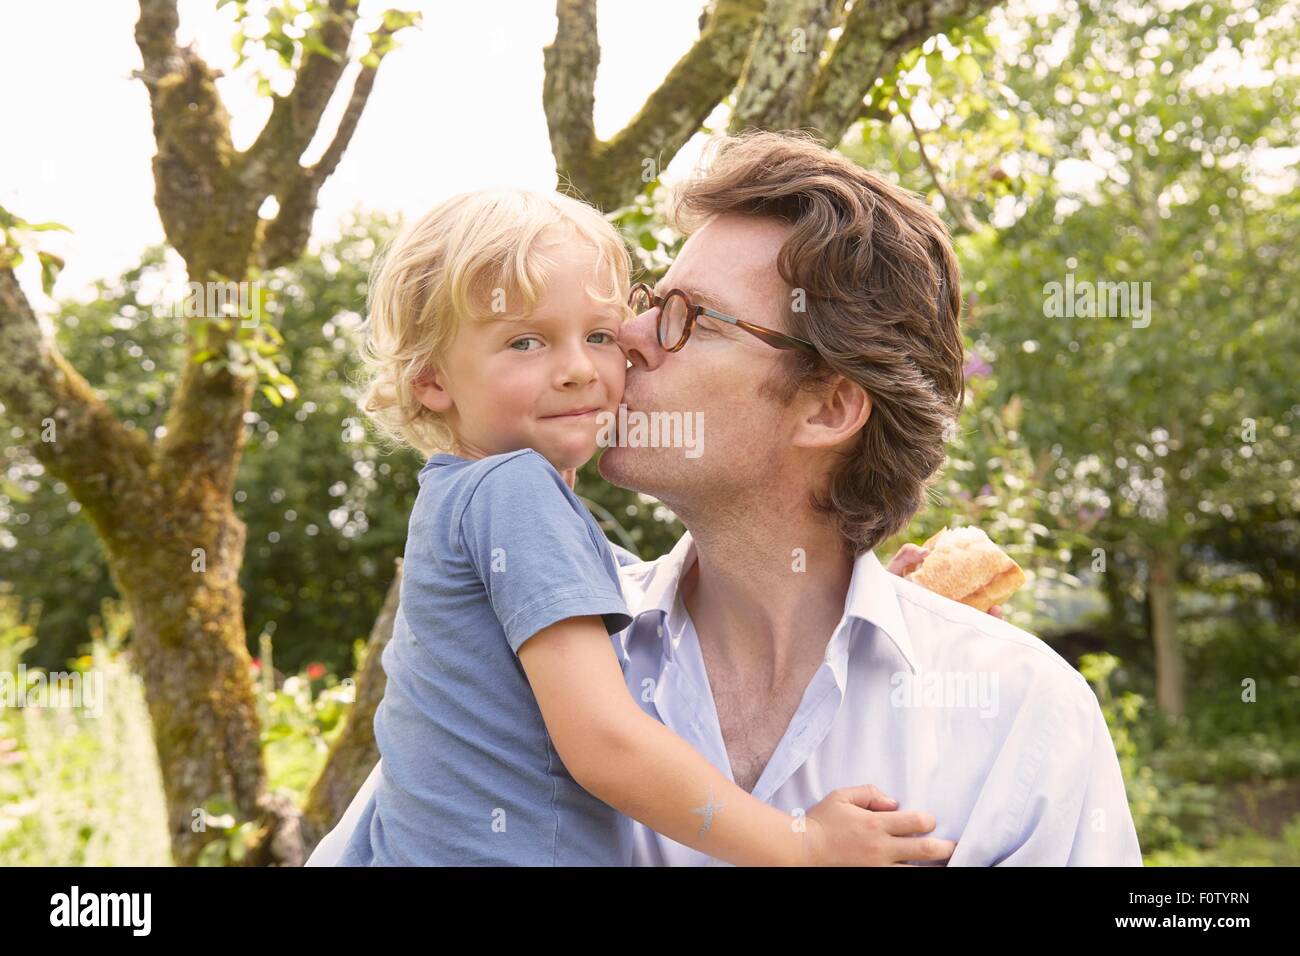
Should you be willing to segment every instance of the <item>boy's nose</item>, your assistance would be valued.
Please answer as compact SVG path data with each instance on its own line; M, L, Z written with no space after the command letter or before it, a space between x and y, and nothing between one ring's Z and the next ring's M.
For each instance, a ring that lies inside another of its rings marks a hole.
M659 344L656 331L658 316L658 308L653 308L626 321L619 330L618 343L630 363L636 367L653 370L660 366L668 353Z
M599 376L599 369L582 347L574 350L568 355L560 370L560 377L564 386L574 385L585 386L596 380Z

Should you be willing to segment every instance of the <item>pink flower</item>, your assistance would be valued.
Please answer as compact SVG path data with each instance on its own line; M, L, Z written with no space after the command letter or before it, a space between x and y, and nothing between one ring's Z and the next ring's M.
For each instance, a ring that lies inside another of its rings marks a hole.
M6 765L15 764L24 760L24 754L16 749L18 744L16 737L0 739L0 765Z
M974 378L983 377L992 373L992 366L987 362L978 354L972 353L968 355L963 371L965 378Z
M309 679L318 680L324 677L326 673L326 667L322 664L318 662L307 665L307 672Z

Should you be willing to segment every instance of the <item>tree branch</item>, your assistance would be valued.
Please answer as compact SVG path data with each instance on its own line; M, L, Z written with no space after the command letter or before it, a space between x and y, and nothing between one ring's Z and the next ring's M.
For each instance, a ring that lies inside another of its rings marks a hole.
M893 117L886 108L879 104L874 103L869 105L864 103L860 113L857 118L865 121L874 122L890 123Z
M337 87L347 62L347 54L356 19L357 0L329 0L328 11L317 35L330 55L305 49L292 90L285 96L274 95L271 115L258 137L243 157L243 179L247 187L264 195L278 192L282 178L298 169L298 161L315 135L322 115Z
M232 171L238 160L231 140L229 117L215 88L215 76L193 49L177 47L174 37L179 24L175 0L141 0L135 36L146 67L140 77L150 93L157 152L154 158L155 200L168 239L185 260L191 281L244 280L250 263L261 197L243 187ZM166 435L157 445L158 458L192 476L191 485L213 484L222 489L232 487L243 438L243 413L252 391L252 382L232 375L227 369L212 370L192 362L198 345L191 339L179 381L166 416ZM210 325L208 347L221 354L230 335Z
M856 0L846 16L844 29L809 96L804 124L815 128L828 145L837 145L850 125L862 112L864 97L876 80L893 69L902 55L929 37L978 15L996 4L997 0Z
M693 47L677 62L626 128L604 143L595 137L593 116L594 84L600 55L596 29L595 0L557 0L557 30L554 42L545 48L543 102L560 181L600 207L610 209L630 201L650 179L656 178L664 166L697 130L719 102L731 92L740 76L765 5L764 0L718 0Z
M176 47L176 0L142 0L135 35L147 68L141 75L150 92L158 150L155 160L156 200L168 239L186 259L191 281L246 281L252 265L281 265L298 257L306 243L320 187L337 166L348 145L372 89L377 64L362 68L339 128L322 159L308 170L298 165L343 74L357 15L357 0L330 0L310 45L305 42L293 89L287 96L275 96L268 122L249 151L237 153L230 142L229 118L217 94L213 74L193 51ZM244 433L243 417L255 384L251 377L194 364L199 345L192 341L167 418L167 433L157 446L160 460L181 463L196 481L209 483L224 491L232 487ZM206 349L222 355L234 332L208 323ZM276 195L282 209L269 225L257 213L268 195ZM395 16L392 29L386 24L374 36L385 41L410 18ZM385 52L371 48L377 61Z
M149 91L157 150L154 160L155 201L167 238L185 260L191 281L244 281L251 261L262 195L244 187L237 176L239 161L230 137L230 120L215 87L215 75L192 48L179 48L174 40L179 23L175 0L141 0L135 35L146 68L140 76ZM202 485L232 488L243 438L243 414L252 393L252 380L234 377L228 369L213 370L193 362L199 346L191 339L166 419L167 434L157 445L158 460L190 477L190 491ZM209 324L207 347L221 355L231 334Z
M922 134L909 111L900 110L910 126L917 144L921 159L933 183L943 198L946 206L962 229L968 232L976 231L978 227L965 203L955 202L946 190L936 170L928 156Z
M553 42L544 49L544 73L543 100L552 148L558 167L563 171L580 168L588 161L598 145L594 130L594 89L600 57L600 49L597 31L596 0L556 0L557 31Z
M127 429L80 375L41 332L37 319L11 268L0 268L0 366L0 396L7 418L24 432L26 446L54 477L65 483L99 530L108 550L128 555L152 510L136 511L150 495L154 483L149 473L155 462L154 450L144 433Z
M136 42L142 53L146 74L146 82L158 80L181 70L181 54L175 43L175 37L179 24L179 17L175 0L140 0L141 14L135 29Z
M326 180L332 175L347 149L372 91L379 65L363 67L355 82L347 106L332 140L319 161L310 168L298 167L282 178L280 190L276 195L280 208L274 220L263 225L258 247L258 262L263 269L272 269L295 261L302 253L309 238L320 189Z
M843 13L844 0L788 0L771 4L756 37L740 81L730 128L733 133L749 128L776 130L794 129L800 124L805 100L818 75L820 56L830 29Z

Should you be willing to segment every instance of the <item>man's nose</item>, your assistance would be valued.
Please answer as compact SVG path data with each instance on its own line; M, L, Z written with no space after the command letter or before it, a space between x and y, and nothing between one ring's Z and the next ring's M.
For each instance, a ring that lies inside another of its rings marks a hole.
M659 313L657 308L653 308L628 320L621 326L618 336L618 343L630 363L636 367L651 370L657 369L661 365L668 354L659 344L656 331L656 327Z

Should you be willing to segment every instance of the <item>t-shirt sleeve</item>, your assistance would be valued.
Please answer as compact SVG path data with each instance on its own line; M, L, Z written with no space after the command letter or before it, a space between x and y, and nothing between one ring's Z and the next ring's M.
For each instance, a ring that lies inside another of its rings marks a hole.
M612 541L609 543L615 559L619 566L624 567L634 564L641 563L644 561L640 556Z
M460 544L484 584L489 600L510 645L515 653L530 636L558 621L577 616L600 615L610 635L631 624L612 557L598 547L580 505L570 498L559 474L538 454L526 454L509 458L492 468L473 490L460 518Z

